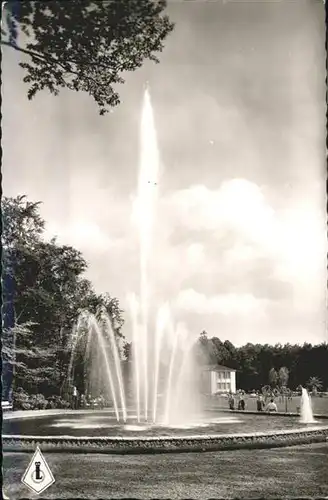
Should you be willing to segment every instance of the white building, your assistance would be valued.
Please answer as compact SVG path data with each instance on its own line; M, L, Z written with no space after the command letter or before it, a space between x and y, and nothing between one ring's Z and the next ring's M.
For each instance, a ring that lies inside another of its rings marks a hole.
M236 393L236 370L220 365L212 365L205 368L202 374L202 386L204 394L209 394L230 393L228 392Z

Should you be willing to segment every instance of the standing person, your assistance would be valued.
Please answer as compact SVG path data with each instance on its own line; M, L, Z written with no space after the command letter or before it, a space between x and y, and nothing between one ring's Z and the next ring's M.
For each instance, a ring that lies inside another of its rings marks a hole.
M73 409L77 409L78 398L78 394L76 386L73 386Z
M230 393L229 398L229 406L230 410L234 410L235 408L235 402L234 397L232 393Z
M259 393L258 395L257 402L257 411L263 411L264 403L262 394Z
M243 411L245 410L245 397L243 392L242 391L239 402L239 408L237 409L241 409L239 410Z
M293 396L291 389L288 389L288 400L291 401L292 401L292 394Z

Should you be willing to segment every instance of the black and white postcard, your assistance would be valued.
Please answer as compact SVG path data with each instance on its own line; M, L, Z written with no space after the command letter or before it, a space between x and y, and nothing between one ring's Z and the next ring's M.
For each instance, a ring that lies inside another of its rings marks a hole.
M11 0L2 2L2 391L3 497L8 499L241 498L328 497L328 336L327 329L326 96L325 1L319 0Z

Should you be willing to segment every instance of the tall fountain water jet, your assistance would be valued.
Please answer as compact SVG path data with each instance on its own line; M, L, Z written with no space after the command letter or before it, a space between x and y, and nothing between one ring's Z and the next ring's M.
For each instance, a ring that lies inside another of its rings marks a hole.
M141 348L142 362L138 366L142 365L143 371L143 389L144 419L148 420L149 376L148 328L149 296L149 287L148 266L151 250L151 240L153 228L157 196L157 188L159 169L159 154L153 113L148 87L145 91L141 118L140 141L140 155L139 172L137 196L135 203L134 210L135 220L138 228L140 249L140 319L141 336L139 340Z
M105 393L112 398L115 414L118 422L120 419L120 410L122 411L123 421L125 422L127 418L126 403L121 364L117 345L113 328L109 317L106 312L102 311L98 319L91 313L86 311L80 314L77 323L72 332L71 341L71 354L68 372L68 381L72 386L73 371L78 354L81 355L84 361L85 373L88 384L87 389L91 387L93 392L96 391L98 395Z
M114 408L117 420L118 422L120 418L119 415L115 386L114 379L111 367L111 364L108 357L107 352L105 340L99 325L94 316L89 316L88 329L92 329L95 333L97 337L102 354L103 354L106 372L108 379L109 385L113 400Z
M179 385L189 383L185 376L185 371L181 374L181 366L189 365L186 361L190 356L191 350L185 350L186 343L182 338L184 333L181 325L177 328L173 325L169 305L165 304L159 307L157 315L156 325L151 328L149 307L150 301L150 286L149 265L152 254L152 236L154 228L158 194L158 184L160 161L154 117L148 88L145 89L141 117L140 142L140 157L137 194L133 209L133 214L138 233L140 250L140 293L139 300L133 294L129 298L132 323L133 369L135 379L137 418L139 423L141 418L146 421L150 418L153 423L166 421L168 424L172 414L178 416L180 404L176 395L177 390L176 377L179 377Z
M68 367L68 371L67 375L68 385L71 386L72 376L73 376L74 358L77 344L78 336L77 334L78 330L78 325L74 325L72 331L70 339L70 343L69 347L70 351L70 358Z
M169 308L168 304L164 304L158 311L156 327L155 334L155 352L154 373L153 396L153 404L152 419L155 424L157 416L158 394L159 373L160 363L160 356L162 344L163 335L165 330L165 326L171 321Z
M140 424L140 360L141 358L139 348L140 350L140 346L138 340L140 336L138 321L138 303L136 298L134 294L130 294L128 297L128 302L130 307L130 311L132 324L132 356L134 368L135 394L135 399L137 415L137 420Z
M314 423L315 421L313 414L311 399L306 389L302 387L301 404L301 412L300 421L303 423Z
M195 369L193 348L195 344L193 339L187 336L187 331L184 331L185 335L181 337L181 346L183 351L175 380L173 397L169 408L167 412L168 418L167 420L179 423L188 421L188 417L192 416L197 413L195 410L198 405L198 412L199 410L199 406L197 389L195 390L194 380L195 376Z
M181 333L182 324L179 324L176 331L171 329L172 343L168 375L166 392L165 415L165 423L169 422L170 411L170 407L172 398L172 383L173 375L175 364L177 350L179 337Z
M149 265L152 254L152 237L156 213L159 170L160 161L154 119L148 87L144 95L141 117L140 138L140 156L137 193L133 209L134 220L136 224L140 250L140 293L138 299L135 294L129 294L128 299L132 325L132 366L137 423L145 422L150 418L153 424L161 423L182 422L193 419L190 402L194 399L194 366L192 362L192 344L186 330L181 324L177 327L173 324L169 304L159 305L155 326L150 323L150 286ZM82 315L78 322L77 333L74 337L70 370L72 372L76 346L81 336L85 339L85 366L87 371L91 359L92 370L85 374L91 376L91 386L99 393L104 384L108 393L112 397L116 417L119 421L121 409L124 422L127 418L126 392L122 372L122 366L111 321L103 311L97 320L92 314ZM84 336L78 333L84 331Z
M78 343L80 339L80 334L82 323L82 316L79 316L77 324L73 326L71 334L69 341L69 346L70 356L67 374L67 378L63 385L66 385L66 390L69 394L72 390L73 385L74 369L74 364ZM88 350L90 339L90 335L88 335L87 346Z
M118 386L119 396L120 394L121 407L123 415L123 421L126 422L127 418L126 405L124 385L123 381L121 365L119 354L114 332L109 316L106 313L103 317L103 321L105 326L106 332L109 338L111 347L111 351L113 355L113 358Z

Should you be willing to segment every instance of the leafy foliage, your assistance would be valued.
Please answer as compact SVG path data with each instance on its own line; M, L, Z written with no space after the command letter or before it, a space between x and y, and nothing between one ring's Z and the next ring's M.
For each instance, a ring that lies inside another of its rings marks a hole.
M323 386L322 382L318 377L312 376L308 381L306 385L311 391L315 390L313 391L319 390L323 388Z
M43 89L47 89L56 96L62 88L86 92L94 98L102 115L112 106L116 106L120 101L114 86L125 82L122 74L128 71L133 71L142 66L145 60L159 62L157 54L163 50L163 42L174 27L167 15L163 14L166 4L165 0L104 0L100 1L86 0L72 0L65 2L58 0L39 0L24 2L9 0L6 4L6 18L7 24L6 39L2 43L30 57L30 62L21 62L20 66L27 71L23 81L29 84L28 98L32 99L35 94ZM24 38L28 40L24 46L17 44Z
M45 223L39 213L39 204L30 202L24 197L20 196L16 198L2 198L3 226L3 356L5 379L4 389L7 398L13 376L16 388L20 387L31 394L41 392L47 396L57 394L66 376L70 354L68 348L72 327L82 310L87 309L94 313L102 306L112 319L116 337L123 337L121 330L124 322L118 300L108 294L98 295L93 291L91 284L83 275L88 266L81 253L72 247L65 245L58 245L55 239L49 242L42 239Z
M328 344L324 343L314 346L306 343L302 346L289 344L263 345L249 343L238 348L228 341L223 342L216 337L209 338L206 332L201 332L197 346L198 360L206 364L221 364L237 370L237 387L246 390L252 390L267 387L270 392L275 386L288 387L295 389L300 385L309 387L312 391L316 386L318 390L328 388Z
M21 388L18 388L14 393L14 410L26 410L43 409L47 408L51 409L60 408L65 408L69 407L69 403L58 396L52 396L47 399L41 393L29 395L29 394Z
M123 346L123 354L124 358L126 361L130 361L132 356L132 343L130 342L125 342Z
M289 372L288 368L284 367L282 367L279 369L278 376L278 383L280 387L286 387L288 383L289 376Z
M271 368L269 372L269 380L270 386L275 387L277 386L278 380L278 375L277 371L273 368Z

